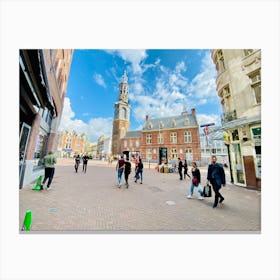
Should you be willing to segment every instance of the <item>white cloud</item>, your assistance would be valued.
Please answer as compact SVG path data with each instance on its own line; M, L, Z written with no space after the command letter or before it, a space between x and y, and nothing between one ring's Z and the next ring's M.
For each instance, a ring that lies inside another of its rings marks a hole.
M207 52L205 56L203 57L201 65L201 72L194 77L194 78L191 82L188 87L188 91L192 97L197 98L207 98L208 102L213 100L217 101L219 99L218 98L216 90L216 71L215 66L211 58L211 53Z
M86 123L83 121L79 119L75 119L75 114L72 109L70 99L66 96L64 100L64 105L62 115L59 129L60 131L65 130L73 130L77 132L78 133L85 133L90 141L95 142L101 135L110 136L111 138L112 130L112 118L94 118L90 119L88 123Z
M106 85L104 80L102 76L103 75L101 75L97 73L96 72L93 76L93 78L97 84L105 88L107 88L107 85Z

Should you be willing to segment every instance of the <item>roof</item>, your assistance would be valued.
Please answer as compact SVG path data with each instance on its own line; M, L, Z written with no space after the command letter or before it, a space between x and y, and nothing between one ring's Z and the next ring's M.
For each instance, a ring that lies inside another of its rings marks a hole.
M141 133L143 132L140 131L130 131L126 132L126 133L124 137L125 138L137 138L141 137Z
M182 115L173 116L167 117L154 119L150 119L146 121L143 127L143 130L149 130L168 129L173 129L185 127L189 127L198 126L198 123L195 115L191 114L184 114Z

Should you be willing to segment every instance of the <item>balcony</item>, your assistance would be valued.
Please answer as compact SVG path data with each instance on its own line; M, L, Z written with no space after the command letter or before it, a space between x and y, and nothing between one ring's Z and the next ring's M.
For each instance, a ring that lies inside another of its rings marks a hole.
M237 119L236 110L233 110L233 111L225 113L221 115L221 122L223 126L224 124Z

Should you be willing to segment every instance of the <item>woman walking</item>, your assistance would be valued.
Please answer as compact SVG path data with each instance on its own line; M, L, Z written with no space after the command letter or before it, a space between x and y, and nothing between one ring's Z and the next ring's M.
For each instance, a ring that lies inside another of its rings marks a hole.
M192 170L191 168L192 175L192 179L190 187L189 196L188 194L187 198L191 198L193 197L194 187L198 187L198 199L202 200L203 199L202 194L202 190L200 186L201 177L200 172L200 171L197 167L197 166L196 162L192 162Z
M125 164L123 156L121 156L121 157L118 161L116 166L116 170L118 173L118 187L121 188L122 175L125 167Z

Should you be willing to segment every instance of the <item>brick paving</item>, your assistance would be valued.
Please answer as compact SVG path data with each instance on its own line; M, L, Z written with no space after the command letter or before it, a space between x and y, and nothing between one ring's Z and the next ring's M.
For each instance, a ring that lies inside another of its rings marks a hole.
M114 162L110 167L107 162L89 160L87 174L82 173L82 165L80 165L78 174L74 172L73 160L61 159L57 165L51 190L37 191L32 190L35 184L29 185L19 191L19 229L21 229L26 210L30 209L32 213L32 220L31 233L48 232L56 233L61 232L118 233L145 233L160 232L169 233L176 232L180 233L197 232L244 232L257 233L261 231L261 192L227 184L221 191L225 198L224 205L213 210L212 206L214 197L198 201L196 188L193 199L187 199L190 179L179 181L179 174L164 174L156 172L153 166L149 169L147 164L145 167L143 184L135 183L131 175L129 180L130 185L127 190L123 184L121 189L117 188L117 175ZM206 168L200 168L202 176L203 185L206 179Z

